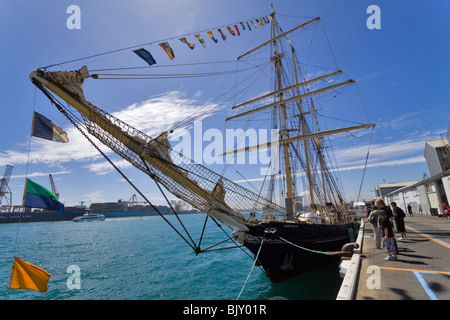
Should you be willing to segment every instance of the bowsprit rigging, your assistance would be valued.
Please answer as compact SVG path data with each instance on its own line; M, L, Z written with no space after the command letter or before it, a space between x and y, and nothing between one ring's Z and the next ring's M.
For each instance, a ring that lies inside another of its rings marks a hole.
M319 23L320 18L313 19L285 32L281 31L274 12L267 18L256 21L260 26L268 24L272 27L270 39L238 57L240 62L256 54L264 54L270 51L269 59L243 71L262 67L271 68L272 72L267 73L274 87L269 92L265 90L257 97L235 105L232 109L240 112L230 116L226 120L246 119L254 121L253 117L264 113L269 114L272 120L268 122L277 130L277 142L269 142L228 151L224 154L232 154L276 146L279 153L273 156L270 165L280 164L277 172L268 170L263 185L267 186L267 194L251 191L224 176L225 170L220 174L174 150L167 137L172 131L165 131L153 138L87 101L83 91L83 84L86 78L108 76L123 78L133 78L214 76L228 71L210 71L206 73L148 74L126 73L110 73L106 70L97 70L96 76L91 75L87 67L72 71L49 71L45 68L32 71L30 79L131 185L146 201L150 202L88 136L93 136L152 179L164 195L163 188L206 214L205 223L210 219L221 229L225 226L234 231L225 240L205 249L200 248L205 230L204 226L197 245L177 215L186 236L169 223L172 227L196 253L225 249L217 246L229 241L239 241L229 248L245 246L258 260L268 277L273 281L278 281L333 261L342 246L350 240L349 233L352 229L352 221L343 202L343 198L331 168L327 137L349 131L372 128L376 125L359 123L351 127L322 130L318 122L319 109L325 104L320 99L325 97L334 99L342 89L356 83L351 79L336 84L336 79L343 75L340 69L313 77L302 69L290 38L296 32ZM307 186L308 212L299 207L296 198L299 176L305 177L303 184ZM173 60L174 54L168 42L161 46ZM147 58L150 65L155 60L144 52L141 57ZM204 47L204 40L195 33L195 37ZM224 28L218 31L225 42ZM184 43L193 49L192 44L185 39ZM254 82L238 93L245 92ZM59 99L68 103L66 108ZM267 74L260 72L255 78Z
M187 164L183 156L179 154L181 166L174 164L169 154L169 145L165 136L154 139L120 121L120 120L104 112L95 115L104 119L95 118L101 128L107 128L108 134L88 121L87 113L93 118L95 111L99 112L97 108L90 104L90 112L81 113L81 118L74 116L72 112L62 105L53 94L43 86L41 82L35 82L37 86L82 134L127 181L179 235L196 253L212 251L212 247L202 250L200 246L202 241L204 229L197 246L180 220L179 221L190 240L189 242L158 210L93 141L84 131L83 128L110 147L117 153L129 161L136 167L151 177L156 183L161 192L163 192L159 186L161 182L169 192L180 194L182 198L198 209L204 212L212 212L212 221L219 225L214 218L215 213L218 219L225 217L223 223L228 224L227 221L234 222L237 226L246 227L237 220L223 216L220 211L221 208L227 206L219 193L225 187L229 191L229 200L241 203L240 210L244 212L253 208L255 202L251 201L245 205L245 201L255 200L265 206L269 203L257 195L224 178L202 166L190 160ZM177 180L188 181L196 186L196 194L183 187ZM211 191L204 190L200 185L206 185L213 186L213 181L217 181ZM236 212L237 219L245 219L242 214ZM201 173L207 172L206 179L201 179ZM150 160L149 154L155 156L154 160ZM163 177L164 172L168 173L170 177ZM167 201L172 210L176 214L169 201ZM227 240L234 241L229 235ZM153 162L156 166L149 168ZM206 203L205 198L212 202ZM188 173L192 174L190 179ZM69 96L64 96L69 100ZM282 207L277 209L282 211Z

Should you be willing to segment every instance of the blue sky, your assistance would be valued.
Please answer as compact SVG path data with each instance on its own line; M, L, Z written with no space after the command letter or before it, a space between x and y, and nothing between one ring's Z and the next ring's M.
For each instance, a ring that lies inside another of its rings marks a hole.
M448 36L450 4L446 1L341 1L325 0L265 1L261 0L195 1L75 1L19 1L5 0L0 3L0 25L2 44L0 64L3 75L1 90L0 175L8 163L15 166L10 184L13 194L13 203L20 204L26 175L49 188L48 174L52 173L62 201L71 206L82 200L86 203L130 198L134 192L83 139L61 114L36 90L27 77L30 72L39 67L140 44L155 43L146 47L161 65L196 63L210 61L234 61L236 57L266 40L269 33L268 25L234 38L227 33L228 39L215 45L204 31L205 49L190 35L187 40L197 45L193 52L177 40L178 36L267 15L273 2L281 26L286 30L306 21L306 17L322 16L316 37L326 39L323 27L333 49L330 53L327 42L310 56L311 61L324 61L322 65L345 69L347 77L359 80L357 86L350 89L349 98L331 110L335 117L367 121L364 111L357 113L352 105L361 106L361 96L370 121L379 123L374 132L368 166L362 190L363 197L372 197L374 186L381 182L418 181L428 169L423 157L425 140L437 139L446 134L450 116L449 74L450 69ZM101 104L109 112L153 135L167 128L234 85L237 78L225 75L221 77L164 80L126 81L89 79L85 88L86 95ZM355 199L360 185L368 140L366 136L360 139L336 138L334 149L338 163L342 169L339 173L347 200ZM57 123L67 131L71 142L64 145L29 137L33 108ZM87 61L89 69L106 67L146 65L129 50ZM129 177L156 203L163 203L161 196L150 179L113 156ZM203 121L203 129L214 128L224 130L223 120L233 104L231 100ZM374 4L381 8L381 29L370 30L366 27L367 7ZM65 24L70 15L65 12L69 5L78 5L81 10L81 30L69 30ZM177 56L171 62L155 42L168 39ZM216 66L193 66L181 72L207 72ZM257 186L260 178L257 172L245 171L245 176ZM218 70L234 70L236 63L223 64ZM64 65L68 70L82 66L85 61ZM239 180L235 172L230 172L232 179ZM236 164L236 170L244 170Z

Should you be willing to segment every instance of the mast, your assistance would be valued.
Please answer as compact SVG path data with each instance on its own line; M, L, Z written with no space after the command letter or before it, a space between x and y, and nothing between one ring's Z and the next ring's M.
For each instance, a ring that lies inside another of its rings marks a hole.
M274 16L273 5L272 7L272 16L273 20L272 27L272 40L274 47L274 55L271 59L275 62L276 76L277 74L276 82L276 86L277 90L281 91L279 96L280 116L280 135L282 140L286 140L288 138L287 121L287 116L286 105L283 101L283 94L282 89L283 87L281 75L281 63L282 55L278 51L278 47L276 39L275 28L276 21ZM293 206L292 181L291 168L289 156L289 143L285 141L282 145L285 172L286 182L286 194L285 201L286 215L286 219L289 220L293 218L294 209Z
M311 171L309 155L308 144L307 140L303 140L304 151L305 155L306 169L306 174L308 181L309 190L310 198L310 206L313 213L316 213L316 209L314 199L313 185ZM305 135L307 134L306 121L304 116L302 103L301 99L298 103L300 114L299 116L300 120L302 134ZM296 64L295 54L295 50L293 46L291 46L292 53L293 59L293 64L296 84L298 84L298 76ZM300 95L299 89L297 86L297 95Z
M276 41L277 40L283 37L312 23L316 21L320 20L320 16L315 18L303 24L292 29L277 36L274 35L270 40L249 51L242 55L237 58L237 60L239 60L249 54L263 47L264 46ZM271 5L272 9L272 13L271 15L274 20L274 15L273 4ZM275 19L274 22L275 24Z
M303 98L311 96L334 89L347 85L352 84L356 82L356 80L350 79L345 82L341 83L340 83L330 86L313 91L309 92L289 98L284 100L284 103L290 102L302 99ZM233 119L260 111L279 105L279 101L274 103L273 103L260 107L241 113L230 117L225 120L227 121ZM275 92L281 95L284 91L285 90L279 90ZM259 99L254 99L256 100L263 99L261 98L257 98Z
M299 84L297 80L297 84L287 87L281 89L267 94L263 96L250 100L244 102L231 108L233 110L240 107L268 98L274 95L280 94L282 92L288 91L297 88L301 86L305 86L309 84L326 78L332 76L342 73L343 73L343 70L338 70L338 71L328 74L321 76L300 83Z
M320 168L322 178L323 190L324 198L324 202L325 206L327 202L326 188L324 166L324 162L325 160L323 156L322 149L323 149L322 142L320 139L320 136L316 141L316 145L318 153L319 158ZM311 110L313 117L315 132L318 132L318 126L315 109L313 100L311 98Z
M291 143L295 141L307 140L316 138L346 132L368 128L376 126L378 124L361 124L361 125L329 130L308 134L280 140L273 143L269 141L269 142L262 143L260 144L233 150L226 152L220 155L222 156L240 152L257 150L257 149L270 147L285 143Z

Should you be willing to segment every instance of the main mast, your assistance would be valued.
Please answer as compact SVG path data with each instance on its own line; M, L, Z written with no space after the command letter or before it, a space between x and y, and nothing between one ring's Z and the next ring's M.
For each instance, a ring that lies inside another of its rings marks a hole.
M277 42L276 40L273 41L274 49L274 54L272 58L275 64L276 76L276 89L280 91L279 98L280 112L280 136L282 140L288 139L287 120L287 116L286 105L283 101L283 94L282 89L283 87L281 75L281 64L282 54L279 53ZM291 167L290 163L289 154L289 143L287 142L282 143L282 147L284 162L285 173L286 183L286 196L285 200L286 216L287 220L293 219L294 208L293 204L292 183ZM273 20L272 27L272 38L274 39L276 36L275 32L275 27L276 21L274 16L273 7L272 8L272 16Z
M305 115L312 112L315 117L313 105L311 112L304 112L302 102L304 98L310 97L352 84L357 81L351 79L314 90L306 90L302 94L299 87L305 87L309 85L336 75L343 73L343 69L311 79L299 82L294 50L292 46L293 63L295 84L283 86L282 67L282 60L285 56L280 50L278 40L293 32L305 27L319 20L319 16L277 36L276 32L277 23L272 5L271 18L272 22L271 39L238 57L239 60L267 45L272 44L274 49L271 60L274 64L275 72L275 86L274 91L241 103L232 107L233 110L252 104L256 104L269 98L274 97L272 102L228 117L226 121L246 116L271 108L279 108L280 127L279 140L275 142L268 142L225 152L222 156L234 153L250 151L257 149L280 145L280 151L283 155L283 162L285 174L285 181L286 193L285 198L286 220L292 220L295 209L293 198L293 179L289 153L290 143L303 140L303 145L305 165L304 169L309 189L310 206L313 213L317 212L314 187L310 148L307 140L318 141L325 136L376 126L373 124L364 124L329 130L309 132ZM297 103L299 111L300 135L288 137L291 130L287 127L288 117L287 103ZM317 194L318 199L326 205L328 201L325 178L325 167L320 146L318 146L318 153L323 186L323 199ZM285 97L286 92L290 93Z
M310 200L310 206L313 213L316 213L316 208L314 200L313 183L312 179L310 162L309 155L308 144L307 140L303 140L304 151L305 155L306 170L306 174L308 181ZM303 109L302 100L300 100L296 103L298 103L300 113L299 118L300 116L300 122L302 134L305 135L307 134L307 130L306 121L304 116ZM298 77L294 47L292 45L291 49L292 51L293 65L295 76L296 86L298 83ZM297 86L297 95L300 95L299 89ZM321 171L323 175L323 170L321 170Z

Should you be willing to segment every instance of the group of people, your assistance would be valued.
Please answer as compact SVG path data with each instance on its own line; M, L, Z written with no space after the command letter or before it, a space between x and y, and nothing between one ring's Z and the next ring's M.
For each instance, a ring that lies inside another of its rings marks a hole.
M368 221L372 224L375 240L375 247L380 249L382 244L383 248L388 255L384 260L397 260L398 249L393 228L393 224L394 220L397 230L402 236L397 240L406 240L406 233L404 219L406 215L404 211L393 202L390 203L392 209L386 205L383 199L380 198L376 200L368 217ZM409 211L411 216L413 214Z

